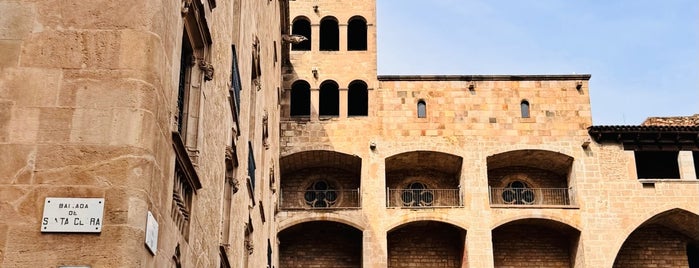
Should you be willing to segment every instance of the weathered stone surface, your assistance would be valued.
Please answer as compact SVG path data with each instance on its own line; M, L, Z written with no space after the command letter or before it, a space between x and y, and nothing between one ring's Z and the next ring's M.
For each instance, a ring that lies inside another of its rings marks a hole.
M3 15L0 19L0 40L21 40L32 30L35 17L35 14L32 5L24 4L18 2L8 1L0 2L0 11Z
M10 67L16 67L18 64L19 56L21 49L21 41L11 40L0 40L0 51L3 51L3 53L0 53L0 69Z

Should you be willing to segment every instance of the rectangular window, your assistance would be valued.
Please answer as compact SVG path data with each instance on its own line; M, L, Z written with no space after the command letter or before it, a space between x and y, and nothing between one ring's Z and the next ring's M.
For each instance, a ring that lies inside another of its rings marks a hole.
M268 241L267 246L267 267L270 268L272 267L272 249L270 240L268 238L267 243Z
M240 109L240 98L241 84L238 64L236 50L234 44L232 47L232 63L231 80L231 84L230 93L232 100L231 104L232 110L235 114L235 119L237 120Z
M256 167L253 149L252 144L251 142L248 142L248 149L249 153L248 162L248 175L250 179L251 187L254 194L255 184L255 173Z
M694 165L695 175L696 173L696 178L699 179L699 151L693 151L692 153Z
M678 159L678 151L634 151L637 174L639 179L680 179Z

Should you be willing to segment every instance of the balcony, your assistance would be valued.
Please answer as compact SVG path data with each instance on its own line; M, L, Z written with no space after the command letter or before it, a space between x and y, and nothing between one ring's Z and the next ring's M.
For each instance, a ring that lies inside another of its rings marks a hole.
M321 210L344 209L356 209L361 207L360 189L344 190L326 189L328 190L305 190L301 191L295 190L288 190L282 189L280 196L280 208L283 210Z
M463 207L463 202L459 189L417 189L413 188L405 189L393 189L387 188L387 207L392 208L413 208L417 209L422 208L458 207Z
M574 199L572 193L572 189L566 188L497 188L489 187L489 196L491 207L548 207L552 208L561 207L574 207L575 205Z

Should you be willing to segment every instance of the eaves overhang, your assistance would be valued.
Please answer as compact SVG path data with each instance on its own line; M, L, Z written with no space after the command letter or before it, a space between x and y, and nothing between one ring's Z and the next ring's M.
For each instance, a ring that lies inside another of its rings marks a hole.
M672 151L684 150L699 151L699 126L592 126L588 128L588 133L593 140L598 143L613 143L622 144L625 150L649 150Z

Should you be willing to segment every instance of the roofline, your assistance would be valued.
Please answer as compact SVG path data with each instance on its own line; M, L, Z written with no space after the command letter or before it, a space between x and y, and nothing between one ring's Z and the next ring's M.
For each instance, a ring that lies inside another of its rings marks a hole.
M378 75L377 78L380 81L527 81L531 80L535 81L548 80L588 80L591 78L591 74L567 74L565 75Z
M599 143L609 142L622 144L625 150L699 150L699 126L592 126L588 128L588 133L592 139Z

